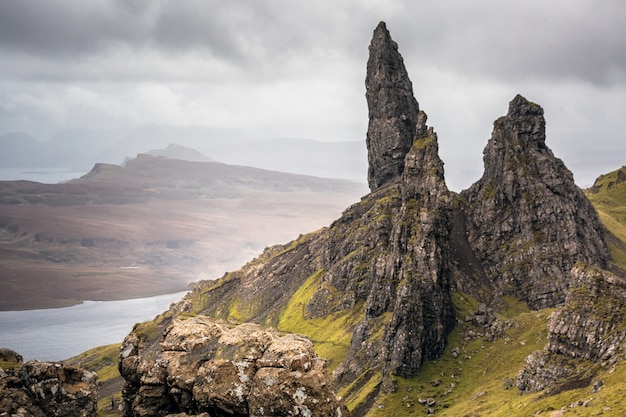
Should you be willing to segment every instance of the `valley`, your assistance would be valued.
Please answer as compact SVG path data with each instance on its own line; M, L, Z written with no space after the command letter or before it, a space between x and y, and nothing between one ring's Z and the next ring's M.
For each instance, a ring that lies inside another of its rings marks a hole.
M258 254L264 247L325 225L364 193L364 186L344 180L330 180L227 165L211 162L193 162L142 155L125 166L97 165L91 173L80 179L63 184L43 184L19 181L0 181L0 310L12 310L69 306L87 300L111 300L143 297L185 290L190 282L205 279L215 279Z

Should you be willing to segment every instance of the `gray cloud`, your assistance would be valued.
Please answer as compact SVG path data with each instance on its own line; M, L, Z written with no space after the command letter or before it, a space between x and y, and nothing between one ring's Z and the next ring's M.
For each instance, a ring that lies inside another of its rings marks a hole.
M545 106L549 132L556 147L583 151L591 146L613 146L626 135L626 123L618 110L626 107L626 3L621 0L593 0L504 2L495 0L422 0L362 0L299 2L287 0L241 0L237 1L197 0L8 0L0 2L0 134L18 129L50 136L55 129L85 125L110 126L149 123L183 125L232 125L262 133L328 139L363 139L367 123L363 84L370 36L378 21L385 20L404 57L418 99L441 137L441 151L453 160L470 158L471 168L459 167L459 172L480 170L480 155L494 119L506 112L506 103L518 92ZM581 142L579 132L594 132L600 125L605 127L592 144Z

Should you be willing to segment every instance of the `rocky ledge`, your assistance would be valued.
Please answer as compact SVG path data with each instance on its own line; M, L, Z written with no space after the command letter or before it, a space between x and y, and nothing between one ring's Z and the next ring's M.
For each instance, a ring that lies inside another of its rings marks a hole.
M534 352L526 358L526 364L517 376L517 386L523 392L535 392L544 390L548 393L554 393L572 386L585 386L591 383L598 368L612 366L622 357L626 340L626 328L624 322L624 314L626 310L626 280L608 271L578 263L571 271L571 288L564 305L552 312L548 325L548 341L543 350Z
M39 417L71 417L76 416L85 417L96 416L97 402L97 374L92 372L54 362L42 362L34 360L22 363L22 356L8 349L0 349L0 416Z
M202 315L184 320L175 319L155 334L139 325L125 339L120 350L119 371L126 380L123 396L125 404L125 416L192 415L207 413L211 416L348 416L348 411L341 399L335 396L326 373L326 361L315 353L312 342L306 337L292 334L282 335L271 329L264 329L255 324L243 324L233 328L222 322L214 321ZM153 338L159 338L161 343L155 344Z

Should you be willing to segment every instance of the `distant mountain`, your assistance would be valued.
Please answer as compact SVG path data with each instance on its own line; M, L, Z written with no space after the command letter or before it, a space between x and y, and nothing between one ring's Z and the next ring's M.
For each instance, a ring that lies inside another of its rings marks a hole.
M35 138L25 133L10 133L0 136L0 165L4 167L22 167L47 166L42 164L48 163L48 157L47 152L41 153L43 144Z
M14 133L0 137L0 162L3 167L59 167L86 171L96 163L119 164L141 153L146 153L186 160L208 161L203 155L210 155L212 159L225 163L299 174L364 181L366 173L365 148L358 142L326 142L314 140L282 138L264 139L253 139L243 132L233 129L218 129L199 127L144 126L130 132L119 130L100 132L85 128L60 131L48 141L40 141L26 134Z
M159 157L164 157L172 159L177 159L186 161L209 162L215 162L213 159L206 156L194 149L179 145L175 144L170 144L164 149L158 149L147 152L147 154Z
M229 143L208 147L206 152L217 160L227 163L243 165L294 173L327 177L332 178L343 178L355 181L365 181L367 173L367 163L366 148L361 142L325 142L305 139L283 138L273 138L264 140L241 142L234 146Z

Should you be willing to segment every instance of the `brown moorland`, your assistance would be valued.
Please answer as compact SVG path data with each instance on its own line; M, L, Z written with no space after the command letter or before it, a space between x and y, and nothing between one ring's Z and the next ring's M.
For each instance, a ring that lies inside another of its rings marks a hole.
M194 162L140 155L123 166L98 164L88 175L64 184L43 184L25 181L0 181L0 310L13 310L69 306L85 300L109 300L142 297L185 290L189 282L205 279L216 279L255 256L266 246L289 240L295 235L320 228L339 216L342 210L366 192L365 185L346 181L289 174L212 162Z

